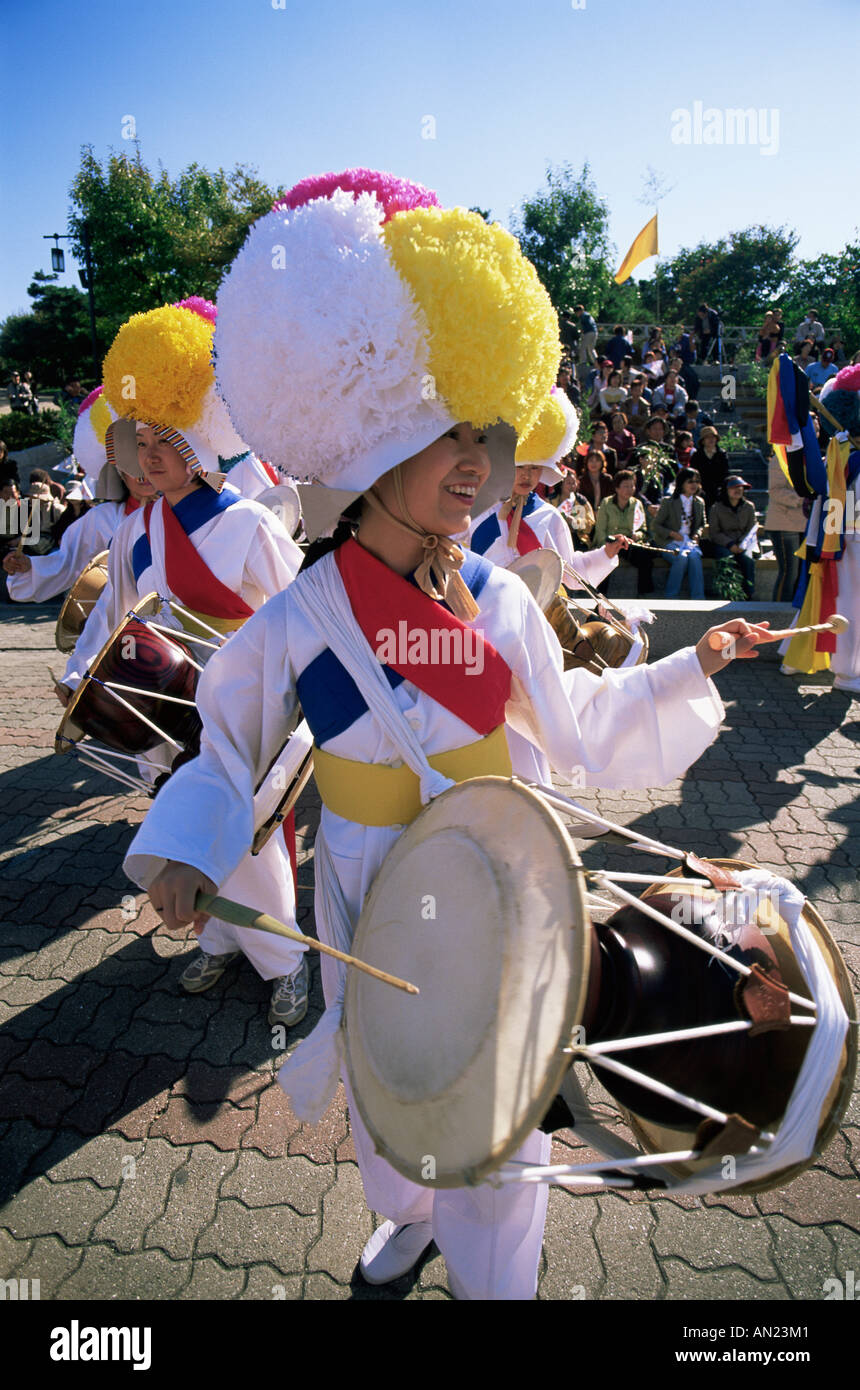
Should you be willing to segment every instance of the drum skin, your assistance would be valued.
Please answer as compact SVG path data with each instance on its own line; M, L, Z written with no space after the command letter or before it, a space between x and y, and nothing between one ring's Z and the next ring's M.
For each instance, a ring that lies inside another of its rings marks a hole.
M58 650L65 653L73 651L83 630L90 612L97 601L108 580L108 551L104 550L93 558L83 570L69 592L58 616L55 632L55 644Z
M134 618L128 620L119 628L81 687L73 712L73 722L79 737L87 734L119 752L135 755L151 750L164 740L97 682L113 681L124 686L136 686L140 693L118 692L124 700L139 710L165 733L183 745L191 743L200 730L201 722L197 711L152 697L156 694L165 694L189 700L194 700L197 672L182 648Z

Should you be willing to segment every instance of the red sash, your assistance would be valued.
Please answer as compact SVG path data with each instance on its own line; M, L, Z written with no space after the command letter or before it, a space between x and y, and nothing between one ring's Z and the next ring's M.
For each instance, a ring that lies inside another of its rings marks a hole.
M517 539L516 547L517 551L520 556L541 548L541 544L534 532L525 520L521 519Z
M246 619L255 611L217 578L202 558L166 500L162 499L162 516L164 531L166 576L169 589L185 607L203 615L223 619ZM150 523L151 505L144 508L144 522L147 536L150 540Z
M511 687L511 671L507 664L488 641L353 540L349 540L336 549L336 560L356 621L375 654L382 645L381 631L394 634L398 660L384 662L484 737L503 722ZM439 649L463 655L482 646L483 666L480 674L464 660L433 663L426 654L432 652L431 633L461 633L461 640L439 645ZM423 654L419 636L426 633ZM475 634L466 640L465 633Z
M124 506L123 515L127 517L136 511L140 506L139 501L130 496L126 500Z
M278 485L281 480L275 468L267 461L260 459L259 461L263 469L266 473L273 485Z

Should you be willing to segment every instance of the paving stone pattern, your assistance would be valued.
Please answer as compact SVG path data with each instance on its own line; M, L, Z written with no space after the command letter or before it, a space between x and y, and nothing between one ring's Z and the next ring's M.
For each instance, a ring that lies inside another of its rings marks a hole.
M319 1126L300 1124L274 1079L279 1062L266 1021L267 988L245 963L203 997L184 996L177 981L194 941L170 937L121 869L122 854L149 804L51 749L60 711L50 691L50 673L63 670L52 640L56 606L3 611L0 621L0 778L3 819L0 920L0 1276L39 1279L43 1299L434 1299L450 1297L444 1261L433 1246L412 1275L385 1289L370 1289L356 1273L360 1250L378 1220L364 1205L342 1088ZM836 935L856 985L860 976L858 854L860 706L830 689L830 678L786 679L769 663L737 663L719 678L728 718L720 737L688 776L668 787L636 792L575 793L609 818L705 855L739 855L795 878ZM540 1299L821 1299L824 1280L860 1268L860 1102L855 1094L841 1133L814 1168L784 1189L753 1196L672 1197L551 1190L539 1293ZM313 841L320 806L312 783L297 812L301 928L313 932ZM579 844L588 867L630 867L630 853L597 841ZM309 1033L323 1008L317 960L312 960L312 1008L288 1044ZM567 1131L553 1144L557 1161L569 1161L578 1144Z

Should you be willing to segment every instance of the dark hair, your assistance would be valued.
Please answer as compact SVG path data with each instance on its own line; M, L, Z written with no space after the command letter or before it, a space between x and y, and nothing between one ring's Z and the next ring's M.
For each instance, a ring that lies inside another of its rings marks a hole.
M613 377L617 377L620 385L621 377L621 372L617 368L610 372L608 379L608 385L611 386Z
M575 312L579 314L584 314L585 310L584 305L581 304L576 306Z
M344 510L331 537L322 537L312 542L308 546L299 572L308 569L324 555L338 548L341 544L354 537L363 507L363 500L360 496Z
M604 452L596 448L589 448L583 463L583 470L587 472L588 459L593 456L597 457L601 464L601 470L606 472L606 457Z
M652 414L649 418L646 424L646 430L650 428L654 423L658 423L662 426L665 434L666 422L660 415Z
M615 324L613 331L614 335L623 335L624 330L623 325L619 324Z
M636 481L635 473L631 470L627 469L622 469L614 474L612 481L616 492L619 484L626 481Z
M51 481L48 474L45 470L38 468L33 468L30 473L29 482L38 482L50 485Z
M679 470L675 480L672 496L677 497L682 494L684 484L689 481L698 480L701 484L701 477L698 470L685 467Z

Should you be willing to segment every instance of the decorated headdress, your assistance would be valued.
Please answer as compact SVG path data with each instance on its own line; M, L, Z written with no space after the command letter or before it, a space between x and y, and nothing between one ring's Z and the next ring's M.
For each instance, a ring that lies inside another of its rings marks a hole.
M110 426L116 417L108 403L102 386L99 386L84 399L79 408L73 439L73 451L75 458L86 474L93 496L98 500L121 500L127 493L111 465L115 460L111 457Z
M218 465L247 453L247 447L235 432L223 401L218 395L212 363L212 345L216 313L215 304L196 296L174 304L132 316L119 331L104 361L105 395L121 419L149 424L166 442L176 447L188 467L190 477L197 474L219 490L225 478ZM118 450L122 434L114 430ZM129 470L138 471L136 463Z
M555 381L560 355L557 318L545 290L511 234L462 208L442 209L435 194L419 185L377 172L359 169L302 180L252 227L220 290L215 341L217 380L236 427L257 454L289 473L332 490L314 517L307 491L303 496L306 528L317 534L377 479L464 420L487 432L490 456L496 471L475 501L486 506L510 488L515 437L529 434Z
M563 480L565 474L557 465L574 449L579 425L579 416L562 388L553 387L539 414L537 421L529 434L518 443L515 455L516 466L536 465L542 468L540 481L550 487Z

